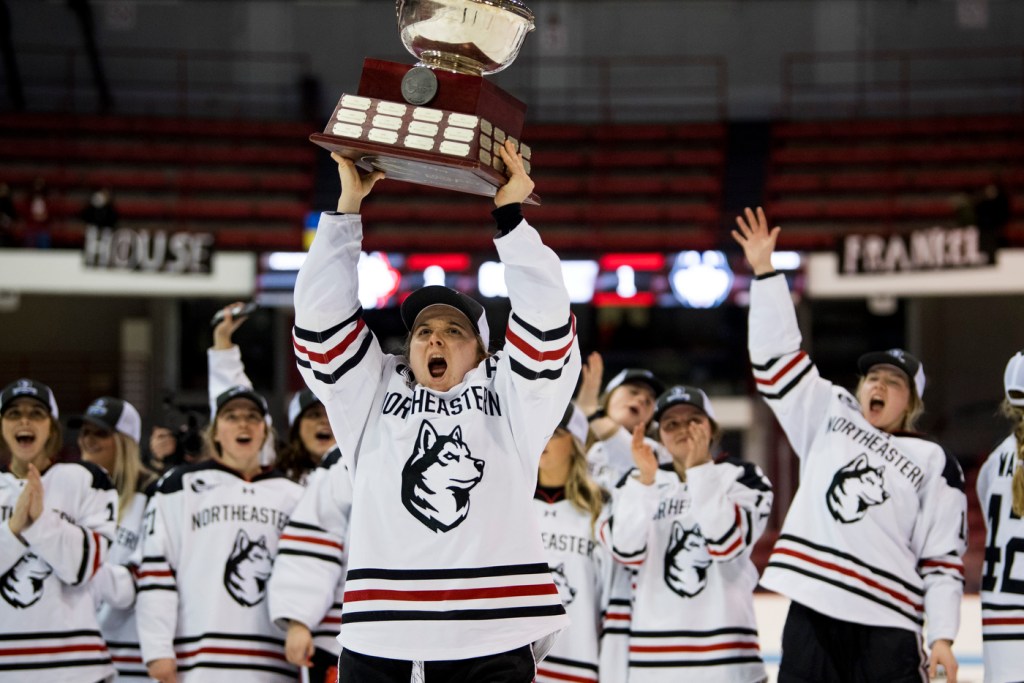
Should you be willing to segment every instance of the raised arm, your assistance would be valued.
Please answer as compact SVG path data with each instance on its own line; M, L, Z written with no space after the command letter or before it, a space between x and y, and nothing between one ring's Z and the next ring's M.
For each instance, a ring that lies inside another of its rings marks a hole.
M798 456L806 456L818 426L825 417L831 397L832 385L820 377L816 367L801 347L802 337L797 323L796 314L785 276L775 271L771 264L771 256L781 229L777 227L770 229L763 210L759 207L755 212L748 208L742 216L737 217L738 230L732 231L733 237L742 248L755 276L751 284L748 335L748 347L757 389L777 417Z
M362 243L361 202L383 175L378 171L362 177L352 161L335 154L342 190L338 203L338 212L325 212L321 217L316 234L305 262L299 272L294 293L296 310L293 343L299 369L307 385L325 405L333 428L343 452L354 455L373 400L373 389L381 380L384 356L372 332L365 326L359 302L357 268Z
M712 560L722 562L748 556L765 529L773 500L771 484L758 467L750 463L734 464L728 463L720 464L708 463L687 469L687 480L692 498L692 513L698 522Z
M580 370L580 356L576 336L575 326L558 256L542 243L539 233L522 218L521 204L531 193L534 186L510 140L499 150L508 170L509 180L495 195L495 215L500 235L494 239L498 253L505 267L505 277L512 308L507 328L505 352L510 372L500 374L499 382L507 383L502 391L516 398L510 402L509 412L515 439L526 470L534 477L540 456L572 396Z

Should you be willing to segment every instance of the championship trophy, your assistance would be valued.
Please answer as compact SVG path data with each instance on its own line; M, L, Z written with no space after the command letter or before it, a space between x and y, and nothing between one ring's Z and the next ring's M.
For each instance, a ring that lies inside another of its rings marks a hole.
M519 0L396 0L396 10L402 43L420 62L414 66L366 58L357 94L343 94L324 132L310 135L311 142L355 161L363 170L382 170L388 178L491 197L507 180L498 149L510 138L523 157L529 173L531 149L521 141L526 106L482 77L505 69L514 61L528 32L534 30L534 14ZM539 204L539 198L532 194L526 203Z

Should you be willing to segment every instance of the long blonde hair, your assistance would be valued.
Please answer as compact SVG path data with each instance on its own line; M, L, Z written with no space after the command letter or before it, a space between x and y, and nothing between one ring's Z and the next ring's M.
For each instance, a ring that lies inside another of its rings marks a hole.
M1011 486L1012 494L1012 508L1015 515L1024 517L1024 407L1016 406L1010 403L1008 399L1004 399L1002 406L1002 413L1010 419L1013 424L1016 441L1018 462L1013 477Z
M144 489L155 479L155 475L142 465L139 444L132 438L120 432L115 432L113 436L115 441L115 456L113 468L109 474L111 481L118 493L118 521L122 518L125 511L137 492Z
M571 444L571 452L568 476L565 485L565 497L575 507L581 511L589 514L592 532L602 509L607 494L590 476L587 458L582 445L577 438L570 434Z

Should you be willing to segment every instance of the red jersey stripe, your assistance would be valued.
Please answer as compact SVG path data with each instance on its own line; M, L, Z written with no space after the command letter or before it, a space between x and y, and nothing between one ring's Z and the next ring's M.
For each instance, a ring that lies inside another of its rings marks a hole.
M414 591L403 590L370 589L346 591L344 595L344 603L371 600L426 601L467 600L501 598L557 594L557 590L553 583L544 584L457 589L427 590Z
M288 534L284 534L279 538L282 542L287 540L292 541L296 541L322 545L336 548L339 550L343 550L343 545L332 541L317 538L309 536L297 536Z
M557 680L568 681L571 683L595 683L598 679L595 677L587 677L552 671L538 666L537 670L537 674L549 678Z
M59 646L0 649L0 657L13 656L22 656L56 654L78 652L105 652L107 649L105 644L87 643Z
M506 331L506 337L508 341L525 354L532 359L539 362L544 361L561 359L571 350L573 341L575 337L575 329L571 335L568 344L558 349L550 351L541 351L535 348L523 339L514 333L510 325Z
M773 385L784 375L798 363L807 356L806 352L801 351L775 375L768 379L755 378L756 384Z
M652 646L630 645L630 652L644 653L679 652L708 652L720 650L741 649L758 650L760 646L755 642L741 641L733 641L706 645L674 645Z
M772 553L792 556L822 567L842 574L858 580L906 604L919 612L923 610L923 605L914 602L905 596L853 571L832 563L821 561L802 553L784 548L776 548Z
M327 364L332 360L345 352L349 346L353 343L365 326L364 320L360 317L354 329L343 339L335 346L324 353L319 353L311 351L302 345L297 338L293 337L293 342L295 349L306 356L310 361L322 364Z

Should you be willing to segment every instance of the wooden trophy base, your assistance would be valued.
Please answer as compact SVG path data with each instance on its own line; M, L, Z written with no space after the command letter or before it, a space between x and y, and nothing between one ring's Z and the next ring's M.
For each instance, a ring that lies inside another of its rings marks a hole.
M510 138L523 157L527 173L530 169L531 149L520 140L526 106L481 77L438 71L433 72L437 80L437 91L426 107L406 104L402 96L402 78L413 67L397 63L366 59L358 95L343 94L323 133L313 133L310 138L315 144L354 160L363 170L382 170L388 178L491 197L506 181L505 169L497 150ZM525 203L540 204L539 196L532 193Z

